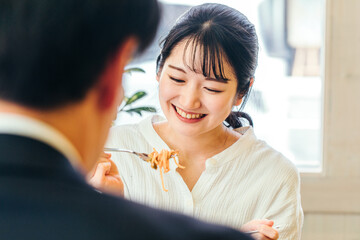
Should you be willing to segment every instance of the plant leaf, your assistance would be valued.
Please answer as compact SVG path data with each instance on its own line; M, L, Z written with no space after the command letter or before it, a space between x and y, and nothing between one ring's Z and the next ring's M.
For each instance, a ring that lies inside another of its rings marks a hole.
M124 72L129 74L130 75L133 73L131 72L136 72L145 73L145 70L141 69L143 68L134 67L133 68L129 68L124 71Z
M126 99L126 101L125 106L126 106L142 98L147 95L147 93L143 91L139 91L137 92L130 97Z
M133 108L125 110L123 111L130 113L130 114L135 113L140 114L138 115L142 116L142 111L147 112L156 112L156 109L153 107L136 107L138 108Z

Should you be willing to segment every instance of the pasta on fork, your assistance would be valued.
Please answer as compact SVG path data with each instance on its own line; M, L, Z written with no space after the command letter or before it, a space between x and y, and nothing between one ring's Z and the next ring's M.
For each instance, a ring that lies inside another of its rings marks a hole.
M152 168L156 170L157 168L158 170L159 168L162 185L163 190L166 192L169 190L165 188L163 174L169 172L170 170L170 159L173 159L175 163L178 167L183 169L185 167L179 164L178 153L177 151L173 150L166 150L164 149L159 152L158 153L154 147L152 152L149 155L149 159L146 161L150 162Z

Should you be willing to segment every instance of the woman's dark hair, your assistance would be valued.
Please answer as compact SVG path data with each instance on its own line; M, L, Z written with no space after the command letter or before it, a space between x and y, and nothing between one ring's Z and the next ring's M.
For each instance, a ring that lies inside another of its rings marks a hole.
M94 86L109 60L113 57L122 43L130 37L136 37L138 44L138 52L143 51L152 41L156 32L160 16L160 10L157 0L1 0L0 5L0 98L4 100L43 110L50 109L81 100L86 94L90 88Z
M193 7L180 17L162 42L162 49L160 54L157 59L157 72L159 73L174 47L183 40L187 40L186 47L191 44L194 48L192 59L195 59L198 46L202 52L202 72L204 76L208 77L212 72L217 79L225 79L223 71L223 65L224 59L231 64L237 79L237 96L242 97L243 101L240 110L242 110L248 98L251 89L250 85L250 81L254 76L255 70L257 66L258 48L258 40L254 26L242 13L230 7L219 4L210 4L205 4ZM254 125L250 116L244 112L238 111L230 114L225 121L225 125L229 127L236 128L243 126L240 118L245 118L252 127ZM194 61L190 69L195 70Z

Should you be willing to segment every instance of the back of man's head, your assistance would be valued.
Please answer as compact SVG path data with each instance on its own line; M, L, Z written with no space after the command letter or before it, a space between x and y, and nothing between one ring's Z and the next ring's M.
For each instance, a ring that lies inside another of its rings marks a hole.
M146 48L154 37L159 20L159 8L156 0L5 0L1 0L0 5L0 99L36 109L46 110L81 100L90 88L94 86L107 63L116 52L121 43L131 36L135 37L138 41L140 52Z

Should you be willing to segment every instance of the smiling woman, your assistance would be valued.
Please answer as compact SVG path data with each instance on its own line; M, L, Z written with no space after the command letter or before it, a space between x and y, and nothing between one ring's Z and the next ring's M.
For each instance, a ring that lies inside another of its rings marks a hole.
M233 68L225 61L218 61L222 64L216 69L222 69L221 76L215 72L208 66L204 66L202 52L196 50L197 48L191 38L187 38L177 44L163 63L159 62L160 67L158 73L160 105L168 121L164 126L158 125L159 131L163 131L172 134L164 134L163 138L172 138L179 139L183 135L191 136L193 139L198 136L209 138L216 136L223 136L226 140L226 128L222 123L230 114L234 105L240 105L243 96L237 93L237 85L236 77L233 73ZM203 73L202 70L206 67L212 71L208 73ZM230 146L234 141L225 143ZM161 57L165 59L166 55Z
M178 151L179 164L186 168L180 168L175 162L170 162L168 172L163 175L168 192L164 192L157 172L143 162L126 154L116 153L111 157L118 167L125 198L143 203L155 207L188 214L204 220L227 225L246 231L255 231L252 235L258 239L299 239L303 218L299 189L299 175L294 165L287 159L255 136L252 126L243 126L243 115L251 125L251 118L244 113L232 112L234 106L244 106L253 81L257 64L258 40L254 27L243 14L232 8L218 4L204 4L192 8L179 19L164 40L162 44L162 50L157 61L157 80L159 84L159 99L162 110L166 118L154 116L144 120L137 124L117 126L112 129L107 146L125 148L140 152L151 152L154 147L157 151L174 149ZM272 227L274 223L281 226L278 230Z

